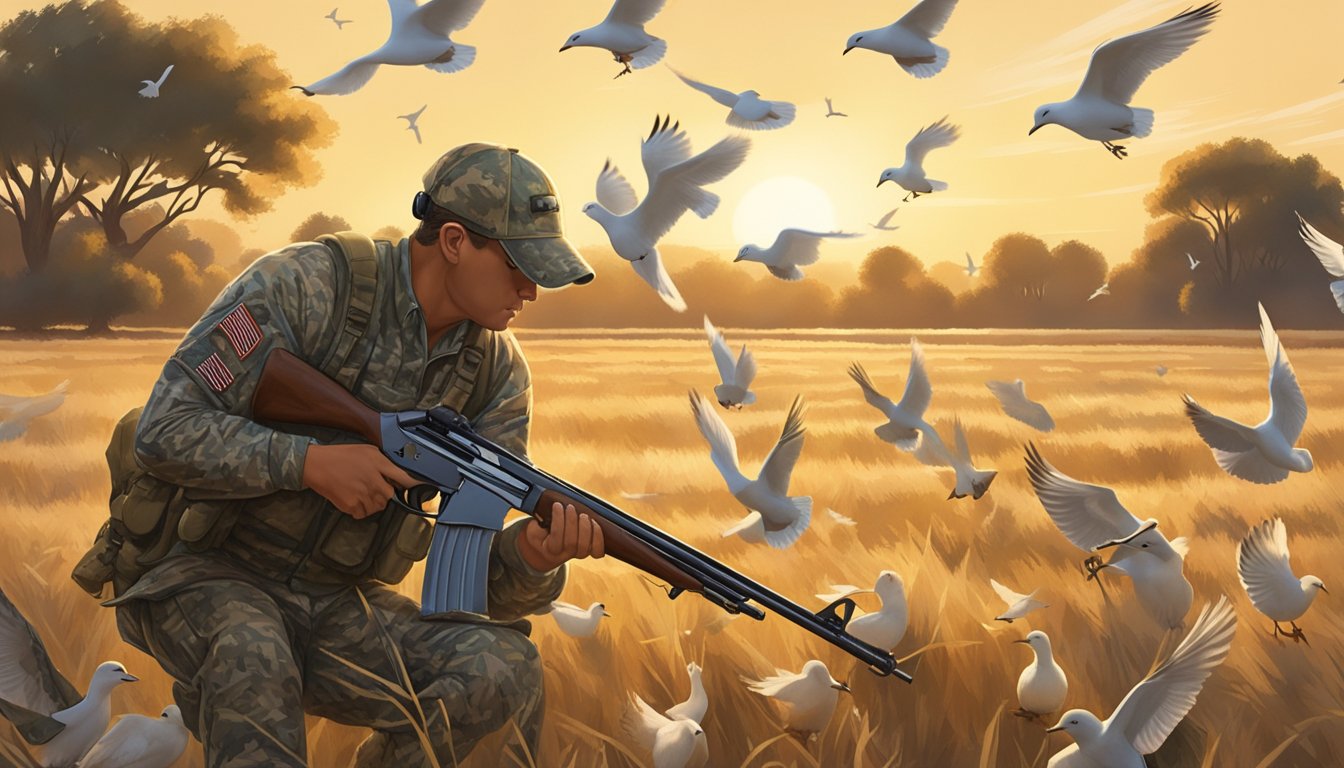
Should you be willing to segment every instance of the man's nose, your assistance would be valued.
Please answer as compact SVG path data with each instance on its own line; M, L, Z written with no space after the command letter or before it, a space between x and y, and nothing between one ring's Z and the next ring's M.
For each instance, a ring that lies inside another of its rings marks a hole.
M524 276L521 279L522 284L519 289L519 296L526 301L535 301L538 295L538 285Z

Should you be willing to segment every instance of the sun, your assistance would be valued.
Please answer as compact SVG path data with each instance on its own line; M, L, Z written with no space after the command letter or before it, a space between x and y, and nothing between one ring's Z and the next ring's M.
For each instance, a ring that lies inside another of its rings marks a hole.
M780 230L792 227L824 232L833 230L835 225L833 206L826 192L815 184L803 178L792 176L781 176L764 180L753 187L743 196L734 213L733 231L738 247L749 243L768 248Z

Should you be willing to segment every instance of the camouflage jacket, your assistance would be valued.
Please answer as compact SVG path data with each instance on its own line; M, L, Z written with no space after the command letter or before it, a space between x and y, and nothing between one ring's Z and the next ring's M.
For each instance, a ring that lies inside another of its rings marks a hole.
M283 347L318 368L344 322L344 306L338 306L338 256L323 244L297 243L258 259L221 292L166 364L142 414L136 436L136 456L155 475L204 497L243 499L242 512L222 549L229 554L231 541L241 542L234 553L267 577L285 578L270 562L292 566L296 550L306 538L311 547L313 519L328 521L323 537L341 537L360 546L371 547L380 514L359 522L343 514L317 493L301 488L306 449L313 442L353 442L353 437L325 428L290 425L282 432L249 419L251 399L269 351ZM366 404L381 411L427 409L441 403L471 320L450 328L429 348L423 315L412 288L408 240L395 244L378 242L379 277L376 299L366 335L374 337L370 358L351 391ZM484 436L525 457L532 401L528 368L515 339L507 332L487 334L495 348L493 370L480 372L476 385L495 389L472 425ZM489 603L491 616L506 620L529 613L558 596L565 579L564 567L543 574L526 565L516 550L522 522L505 527L491 553ZM306 556L301 567L286 575L318 583L341 583L356 564Z

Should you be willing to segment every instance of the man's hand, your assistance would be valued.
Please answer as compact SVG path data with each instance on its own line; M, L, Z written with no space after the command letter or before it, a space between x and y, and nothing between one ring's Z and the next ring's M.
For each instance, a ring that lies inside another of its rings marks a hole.
M313 490L327 499L342 512L356 519L362 519L381 511L386 507L396 488L409 488L421 483L391 462L377 447L365 444L343 444L325 445L314 443L308 447L303 470L302 486Z
M585 513L577 513L573 505L562 506L558 501L552 504L550 529L543 528L535 518L529 520L521 536L517 537L519 555L534 569L541 572L551 571L569 560L589 557L600 558L605 555L604 542L601 528Z

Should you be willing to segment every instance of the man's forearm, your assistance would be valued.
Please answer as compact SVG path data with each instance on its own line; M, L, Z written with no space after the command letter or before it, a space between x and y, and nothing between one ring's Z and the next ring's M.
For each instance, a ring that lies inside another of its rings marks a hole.
M548 572L539 572L526 563L519 550L518 543L527 520L522 519L504 528L495 538L490 557L488 595L488 609L490 617L502 621L509 621L534 613L560 596L566 581L566 566L561 566Z

